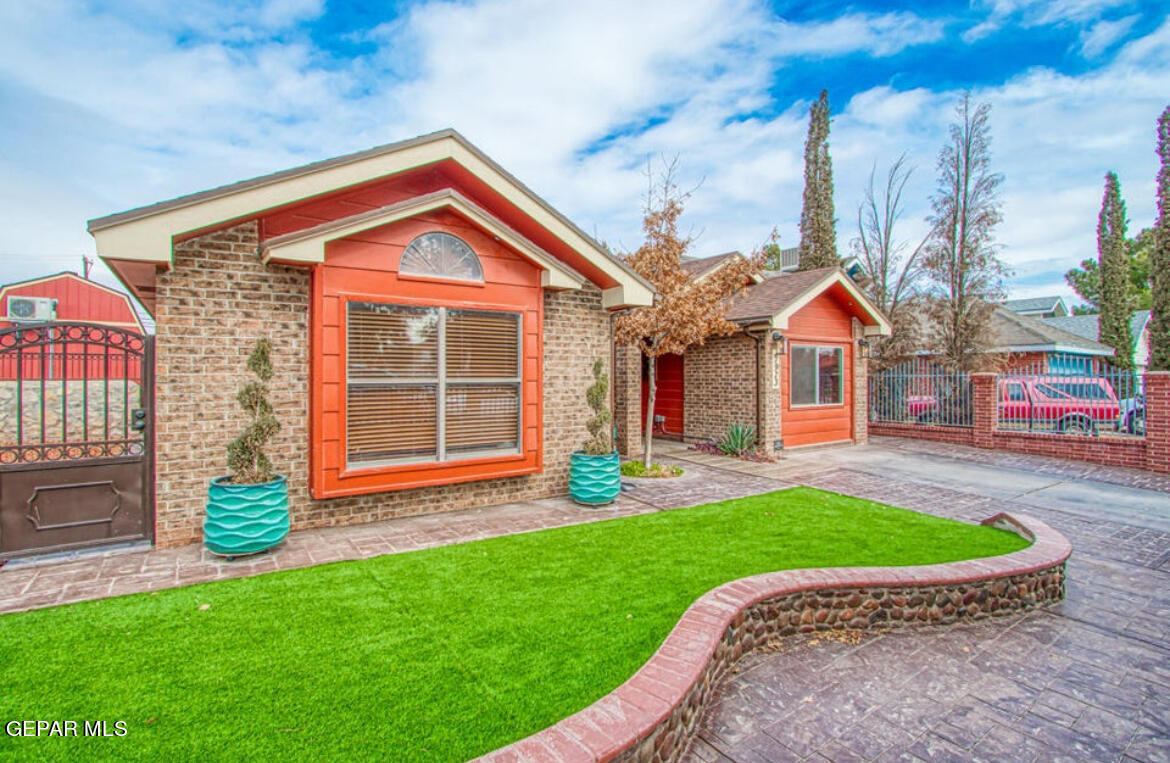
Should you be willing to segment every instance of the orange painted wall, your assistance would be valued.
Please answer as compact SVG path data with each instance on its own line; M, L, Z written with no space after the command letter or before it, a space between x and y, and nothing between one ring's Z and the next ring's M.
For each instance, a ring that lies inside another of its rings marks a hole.
M542 294L540 270L454 213L439 210L328 244L325 263L314 268L311 307L311 486L314 497L325 498L530 473L542 468ZM521 454L427 464L410 464L345 471L345 307L347 300L506 310L522 313L523 368L522 373L522 443ZM443 230L464 239L481 259L486 283L475 284L397 276L398 261L409 242L424 232Z
M820 295L789 318L789 327L785 334L788 339L788 356L784 357L781 384L781 432L785 448L847 440L853 438L853 362L852 313L831 289ZM802 344L841 347L843 351L843 369L844 403L839 405L792 407L790 402L791 369L790 360L793 346Z

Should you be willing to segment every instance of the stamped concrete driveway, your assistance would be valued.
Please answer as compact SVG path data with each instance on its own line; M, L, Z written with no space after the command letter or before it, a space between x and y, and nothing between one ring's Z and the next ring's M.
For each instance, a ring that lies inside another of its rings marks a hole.
M758 490L761 479L810 485L961 520L977 521L1001 510L1035 515L1066 535L1074 545L1065 603L1025 615L951 627L903 629L878 635L807 636L780 641L746 657L722 684L688 756L690 761L881 760L1119 760L1170 761L1170 479L1142 472L906 440L881 439L862 447L802 453L775 464L753 464L672 448L668 455L716 470L740 473Z

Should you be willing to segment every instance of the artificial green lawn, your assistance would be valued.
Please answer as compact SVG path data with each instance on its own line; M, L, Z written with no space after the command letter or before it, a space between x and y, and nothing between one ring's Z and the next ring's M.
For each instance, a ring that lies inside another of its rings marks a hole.
M119 739L13 739L0 732L0 757L195 759L380 758L460 760L489 751L554 723L611 691L648 659L692 601L720 583L758 573L797 567L927 564L1008 553L1028 545L1019 536L810 489L796 489L697 507L119 598L0 617L0 720L125 720L130 733Z

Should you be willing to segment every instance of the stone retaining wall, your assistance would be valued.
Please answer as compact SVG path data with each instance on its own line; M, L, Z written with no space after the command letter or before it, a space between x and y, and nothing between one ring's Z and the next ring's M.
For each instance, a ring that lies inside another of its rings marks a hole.
M945 564L905 567L806 569L764 574L725 584L702 596L687 611L657 652L631 679L589 707L543 731L483 757L484 761L676 761L685 751L720 678L745 653L775 637L820 630L885 628L913 624L944 624L965 620L1012 614L1064 598L1065 563L1072 550L1066 538L1036 519L999 514L983 523L1013 531L1034 542L1026 549L1001 556Z

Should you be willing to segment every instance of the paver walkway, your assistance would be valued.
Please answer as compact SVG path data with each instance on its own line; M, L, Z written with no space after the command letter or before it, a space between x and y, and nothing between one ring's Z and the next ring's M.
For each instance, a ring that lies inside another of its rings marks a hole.
M598 511L556 499L295 533L275 552L227 563L195 546L160 550L135 549L9 564L0 569L0 612L246 575L662 510L804 484L968 521L977 521L1001 510L1033 514L1065 534L1074 543L1066 602L1041 612L956 627L910 629L860 637L858 644L825 636L790 639L746 657L722 686L688 758L692 761L874 760L1170 760L1170 492L1170 480L1148 473L913 441L882 439L863 447L807 452L767 465L701 454L670 443L659 447L664 461L684 463L688 475L673 481L634 481L615 505Z
M893 760L1170 760L1170 495L1145 488L1167 484L1144 473L905 440L881 439L866 447L792 455L775 464L752 464L668 448L674 457L868 498L947 517L975 521L1001 510L1032 514L1065 534L1073 543L1066 602L1010 620L992 620L955 627L908 629L861 637L858 644L819 635L790 639L746 657L721 685L688 757L689 761Z
M582 507L563 497L340 527L294 532L277 550L228 562L195 544L168 550L139 546L12 561L0 567L0 613L24 610L110 596L245 576L336 561L356 559L663 510L774 490L784 485L771 478L743 476L727 470L696 465L682 478L661 487L653 486L623 494L613 505L599 508Z

